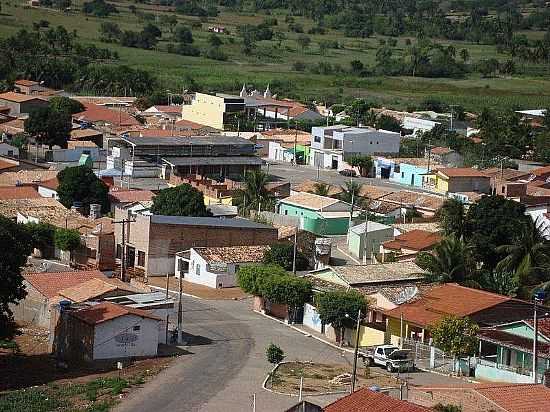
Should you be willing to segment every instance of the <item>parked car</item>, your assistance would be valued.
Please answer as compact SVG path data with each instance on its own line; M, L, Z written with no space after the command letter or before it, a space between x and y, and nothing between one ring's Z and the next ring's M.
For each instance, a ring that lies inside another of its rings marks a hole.
M386 368L389 372L400 371L410 371L414 369L414 363L408 356L410 350L400 349L396 346L392 345L382 345L380 346L376 346L365 351L361 351L361 356L367 366L378 365Z
M339 171L339 174L343 176L350 177L356 177L357 175L355 171L356 170L350 169L343 169Z

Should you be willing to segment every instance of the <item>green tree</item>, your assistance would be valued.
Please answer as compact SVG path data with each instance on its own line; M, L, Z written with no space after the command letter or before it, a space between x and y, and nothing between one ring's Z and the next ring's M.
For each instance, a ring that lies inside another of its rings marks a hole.
M286 274L284 275L273 275L266 278L261 282L261 292L263 297L274 303L288 305L289 309L293 310L301 306L311 298L312 289L312 285L309 280L302 278Z
M450 404L446 404L438 403L433 408L434 412L462 412L462 407L460 406Z
M360 184L354 181L347 181L342 188L343 192L342 192L337 196L343 201L351 204L353 199L353 204L358 206L359 202L359 193L361 188Z
M106 213L110 210L110 201L108 195L109 190L106 184L95 175L92 169L86 166L67 167L59 172L57 176L59 183L57 191L59 196L59 200L64 206L68 208L72 207L75 202L81 203L87 213L89 209L90 204L100 204L103 212Z
M274 195L268 190L266 185L269 181L269 176L264 172L260 170L255 171L248 171L244 177L244 188L237 191L236 194L236 200L239 205L239 208L242 212L247 213L251 210L272 210L274 206Z
M25 227L29 234L31 238L32 246L37 249L41 250L43 252L49 248L53 247L54 243L56 228L52 225L47 223L29 223L25 225Z
M475 354L478 346L478 342L477 335L479 328L477 324L468 318L460 318L453 315L449 315L444 317L431 326L430 331L435 346L443 351L456 357L463 356L470 356Z
M25 265L27 258L32 251L30 236L23 226L15 223L9 219L0 216L0 283L3 287L0 287L0 341L12 339L17 333L17 326L14 320L10 305L15 304L26 296L26 292L21 273L21 268Z
M290 243L279 243L273 245L264 253L263 262L265 264L271 264L278 265L289 271L292 270L293 266L294 244ZM297 250L296 253L296 270L307 270L309 264L307 257L302 253Z
M529 219L524 224L517 236L511 244L502 245L497 248L497 252L506 254L496 265L497 271L506 271L515 273L516 278L521 285L533 285L545 281L550 280L550 243L544 238L541 230L541 226Z
M187 26L180 24L179 23L176 27L174 36L175 40L182 43L189 44L193 43L194 39L193 38L192 32Z
M183 184L176 187L163 189L153 198L153 205L150 211L154 214L173 216L194 216L198 217L211 216L207 210L204 201L204 196L200 191L188 184Z
M211 33L208 38L208 43L213 47L218 47L222 45L223 43L223 42L216 34L212 33Z
M288 273L281 267L276 265L257 265L246 265L240 267L237 273L237 285L245 292L257 296L262 296L261 288L264 281L271 276L283 276Z
M386 115L379 115L376 122L376 127L379 129L388 130L386 131L400 132L401 130L401 126L400 122L393 117Z
M514 272L495 270L491 272L483 272L479 279L479 284L482 289L502 295L513 297L517 296L520 284Z
M107 21L101 23L99 30L100 36L100 40L108 43L112 43L120 41L120 39L122 32L120 28L117 23Z
M365 298L358 292L352 289L347 291L333 291L325 292L317 296L315 302L318 314L321 320L324 324L331 324L334 329L340 333L337 339L341 344L344 334L345 327L354 327L355 321L353 319L357 317L359 309L364 314L366 311L367 306Z
M327 196L329 195L330 187L328 184L319 182L317 183L315 183L314 186L313 194L316 194L320 196Z
M55 232L54 238L54 242L56 247L61 250L68 251L73 251L78 249L81 244L81 240L80 233L76 230L72 229L68 229L58 228Z
M304 50L308 49L311 43L311 39L309 36L305 35L302 34L297 37L296 41L300 47Z
M55 96L49 99L51 109L57 112L68 114L70 115L84 111L85 108L83 104L76 100L63 96Z
M277 364L281 363L284 359L285 358L284 351L278 346L272 343L266 348L266 357L269 363L276 365Z
M66 149L72 126L72 122L71 115L67 113L54 110L50 107L42 107L31 111L28 118L24 121L25 130L35 138L38 143L48 145L51 149L55 144Z
M447 199L436 213L435 217L439 220L439 224L445 235L449 236L454 234L459 240L463 236L465 220L465 209L463 203L455 199Z
M463 48L464 49L461 49L459 53L461 58L465 64L466 63L467 63L470 57L469 53L467 49Z
M419 254L416 259L416 263L422 268L428 272L427 279L432 282L452 282L463 283L469 279L473 271L473 262L470 256L470 251L468 247L462 240L458 239L453 235L445 238L437 245L436 245L431 253L424 252Z
M371 157L367 155L355 154L348 159L347 158L347 163L354 167L358 167L360 171L360 176L368 176L372 169L374 163Z

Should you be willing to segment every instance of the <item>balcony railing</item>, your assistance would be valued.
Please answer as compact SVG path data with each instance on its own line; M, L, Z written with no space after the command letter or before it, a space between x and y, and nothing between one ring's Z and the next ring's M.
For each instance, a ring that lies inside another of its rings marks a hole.
M531 376L531 370L520 366L514 366L501 364L487 359L479 358L477 361L478 364L510 372L526 376Z

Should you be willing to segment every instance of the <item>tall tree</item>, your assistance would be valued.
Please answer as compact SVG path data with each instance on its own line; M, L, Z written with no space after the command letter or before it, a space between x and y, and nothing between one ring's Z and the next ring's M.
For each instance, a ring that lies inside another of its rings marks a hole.
M373 165L373 161L371 157L367 155L362 155L358 154L356 155L352 155L346 162L353 167L359 167L361 177L362 176L368 176L372 169Z
M72 125L71 115L65 112L55 110L50 107L43 107L31 111L28 118L24 121L25 131L32 135L38 143L48 145L51 149L55 144L66 149Z
M269 181L269 176L264 172L260 170L255 171L248 171L244 177L244 188L239 190L236 194L237 202L239 202L239 209L247 213L251 210L271 210L274 205L274 195L268 190L266 186Z
M364 314L366 311L367 306L365 298L355 290L347 291L332 291L323 293L317 296L315 304L321 320L324 324L330 324L340 335L336 337L341 344L344 334L345 327L354 327L355 322L359 309Z
M57 112L64 113L70 115L84 111L85 108L83 104L77 100L72 99L68 97L62 96L54 96L49 100L51 109Z
M13 318L13 314L9 306L15 304L26 296L27 293L23 284L23 278L21 274L21 268L25 263L32 250L32 242L28 231L21 225L15 223L4 217L0 216L0 283L3 287L0 287L0 340L8 339L12 339L17 331L16 325Z
M479 329L478 325L468 318L460 318L451 315L443 318L431 326L430 332L436 347L456 357L461 356L469 356L475 354L478 346L478 341L476 336Z
M68 208L72 207L75 202L81 203L85 210L88 210L90 204L100 204L103 212L106 213L110 210L110 201L108 195L109 190L105 183L98 178L94 173L92 169L86 166L79 166L75 167L68 167L59 172L57 176L59 183L57 191L59 196L59 200L64 206Z
M453 234L458 238L462 238L464 230L465 210L463 203L455 199L447 199L436 213L436 217L439 221L439 223L444 232L448 236Z
M152 213L160 215L177 216L189 216L202 217L211 215L207 210L204 201L204 196L200 191L188 184L183 184L176 187L161 190L153 199L153 205L151 209Z
M350 180L350 181L345 183L342 187L343 192L337 196L343 201L351 204L353 199L353 204L356 205L360 204L359 193L361 188L360 184L354 181Z
M289 271L293 269L294 247L293 243L285 243L273 244L264 254L263 263L278 265ZM297 250L296 253L296 270L306 270L309 265L307 258L304 254Z

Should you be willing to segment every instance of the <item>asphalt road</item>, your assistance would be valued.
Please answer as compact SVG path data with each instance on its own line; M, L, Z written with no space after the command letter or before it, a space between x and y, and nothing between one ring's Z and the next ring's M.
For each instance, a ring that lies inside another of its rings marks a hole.
M150 382L121 403L115 410L119 412L172 412L176 411L209 412L231 412L252 411L252 396L256 394L257 410L264 412L285 410L297 402L296 398L272 393L262 389L262 384L270 369L265 357L265 349L271 342L279 345L285 352L287 360L308 360L316 362L347 364L351 366L350 354L343 356L342 352L279 323L250 311L251 301L210 301L184 298L184 329L187 333L188 345L181 348L187 352L173 362L172 366L159 374ZM411 383L426 384L450 384L457 381L451 378L419 372L413 374ZM313 402L325 405L337 399L338 395L311 398Z

